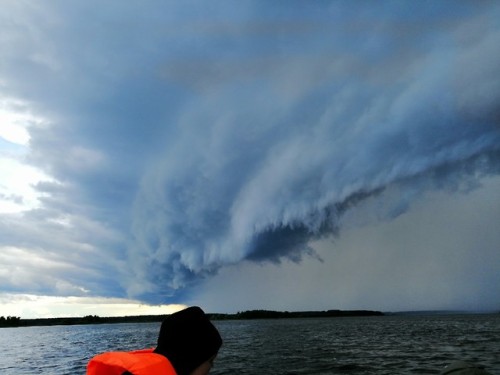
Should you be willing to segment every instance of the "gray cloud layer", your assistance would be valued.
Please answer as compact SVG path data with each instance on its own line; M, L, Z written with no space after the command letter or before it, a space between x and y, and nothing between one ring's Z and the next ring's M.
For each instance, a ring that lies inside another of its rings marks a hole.
M113 4L55 2L22 6L12 2L0 12L5 38L1 38L0 93L28 100L37 112L52 120L51 127L31 128L31 161L59 181L37 186L46 194L42 209L24 215L34 226L64 212L80 224L56 241L39 236L42 249L53 248L59 260L84 256L78 246L85 242L100 260L83 266L108 285L106 294L120 293L120 288L102 268L111 268L128 293L157 301L227 265L247 260L276 262L286 257L298 262L304 254L315 255L310 242L339 232L345 213L367 199L376 197L388 190L398 192L376 217L387 220L402 214L421 193L429 189L455 190L473 187L482 176L499 173L500 44L499 7L491 2L423 3L418 7L393 1L380 5L334 2L286 5L249 1L233 6L226 4L166 5L160 2ZM24 228L21 221L2 223L7 245L38 236L32 229ZM96 283L83 276L71 282L97 293ZM67 239L76 246L58 243Z

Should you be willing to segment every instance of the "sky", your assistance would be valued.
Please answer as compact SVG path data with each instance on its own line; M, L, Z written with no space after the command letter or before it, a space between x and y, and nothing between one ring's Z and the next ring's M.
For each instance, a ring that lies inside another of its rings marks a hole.
M0 315L26 318L93 315L107 316L169 313L188 305L198 305L210 312L230 313L251 309L298 310L365 309L388 311L433 310L499 311L500 307L500 27L500 3L492 1L385 2L353 1L126 1L4 0L0 9Z

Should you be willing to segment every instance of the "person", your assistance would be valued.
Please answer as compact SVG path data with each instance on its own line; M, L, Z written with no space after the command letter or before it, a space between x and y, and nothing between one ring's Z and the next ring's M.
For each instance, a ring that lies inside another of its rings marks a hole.
M214 361L222 344L222 339L218 331L200 307L192 306L168 316L162 323L159 334L156 349L145 349L129 352L109 352L100 354L92 358L87 365L87 375L206 375L210 372Z
M211 368L219 350L222 344L222 339L219 333L215 327L209 320L201 308L195 306L181 311L166 318L162 323L155 352L168 358L176 370L178 375L199 375L208 374L208 371L204 372L201 369Z

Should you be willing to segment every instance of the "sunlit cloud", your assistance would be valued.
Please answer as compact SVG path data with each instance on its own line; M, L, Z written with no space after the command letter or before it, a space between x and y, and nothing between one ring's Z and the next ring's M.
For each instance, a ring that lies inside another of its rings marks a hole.
M0 93L0 138L2 138L6 141L19 145L28 146L30 139L29 128L35 126L39 126L46 124L46 120L31 113L28 104L20 100L2 97Z
M21 100L3 97L0 96L0 173L2 177L0 181L0 213L17 213L33 209L39 206L41 194L34 189L36 184L43 181L53 181L50 177L40 169L27 163L26 156L29 152L30 128L44 126L48 121L31 113L28 104Z
M97 315L102 317L123 316L150 315L159 315L170 314L185 308L187 306L181 304L161 305L148 305L136 300L117 298L75 297L64 297L23 294L18 294L0 293L0 304L2 307L0 315L5 316L18 316L25 319L36 318L69 317L80 317L88 315Z
M0 156L0 174L2 178L0 182L0 213L17 213L34 209L40 206L40 199L44 194L38 191L34 188L39 182L48 181L54 181L39 169L26 164L19 160Z

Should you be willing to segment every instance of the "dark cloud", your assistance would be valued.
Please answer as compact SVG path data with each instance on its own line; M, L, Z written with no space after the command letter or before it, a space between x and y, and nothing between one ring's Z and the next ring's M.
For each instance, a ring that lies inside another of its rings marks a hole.
M498 309L499 277L497 270L500 260L500 254L497 249L500 236L495 227L499 212L499 181L497 177L492 179L483 179L483 187L467 193L428 192L413 203L412 208L391 221L376 221L373 216L382 201L399 200L400 191L387 191L373 199L368 199L344 216L343 229L337 238L322 240L311 243L323 262L307 257L299 264L284 261L280 264L243 262L224 268L200 287L189 303L202 305L212 310L239 311L258 307L281 310L307 310L312 307L325 310L334 307L344 309L366 308L387 311L444 309L442 310L477 310L494 311Z
M498 110L500 98L499 7L492 3L462 2L458 4L424 2L417 6L388 1L382 5L336 2L277 4L255 1L232 4L171 4L157 2L114 4L56 2L24 8L11 1L0 13L4 38L0 39L0 48L6 52L0 65L0 93L22 98L36 111L50 121L50 125L32 127L29 161L54 178L37 185L43 207L24 214L24 219L4 220L5 245L52 249L58 259L78 264L96 276L92 282L86 273L71 282L98 295L100 281L112 284L105 293L123 293L117 282L131 294L153 301L188 297L190 290L178 292L227 266L247 260L258 262L302 261L304 255L323 258L310 244L339 234L350 210L374 201L373 222L402 216L427 190L472 190L484 176L499 174L500 134ZM71 228L53 226L65 214L70 216ZM82 244L87 244L95 258L83 256ZM38 234L24 223L45 229Z
M167 162L154 165L146 176L136 204L135 235L150 250L144 253L141 245L134 250L166 265L177 264L179 268L197 272L245 259L274 261L284 256L298 260L303 251L310 251L309 241L337 232L339 218L348 207L395 184L402 195L383 216L387 218L401 215L421 192L431 188L456 189L486 174L498 173L499 135L495 104L498 90L494 90L486 101L478 101L476 92L490 87L490 80L496 81L492 60L500 60L494 51L485 60L477 59L472 66L468 61L470 54L482 55L494 50L493 41L498 39L498 31L492 25L475 36L475 42L461 43L460 38L464 29L475 28L484 18L484 13L469 17L458 12L453 22L435 23L433 28L396 36L383 33L372 35L376 47L355 43L357 38L372 27L366 25L352 37L344 32L338 42L333 32L333 46L315 34L314 42L321 40L327 50L338 47L336 58L315 55L316 51L306 48L298 56L293 49L275 54L275 58L289 57L286 64L265 64L259 85L237 68L238 61L220 61L218 74L210 60L206 71L185 65L186 69L196 70L198 74L180 74L207 85L200 76L215 80L210 93L193 104L179 122L180 134L162 158ZM411 50L401 58L399 48L384 49L394 43ZM396 21L390 17L383 22L386 27L397 28ZM254 61L261 65L263 60L241 59L242 66L247 67ZM181 279L188 283L193 273L187 272ZM412 20L414 25L422 21L418 14ZM164 208L150 216L154 207ZM465 82L473 82L471 92ZM407 47L418 41L418 48Z

